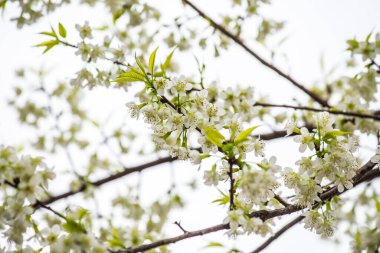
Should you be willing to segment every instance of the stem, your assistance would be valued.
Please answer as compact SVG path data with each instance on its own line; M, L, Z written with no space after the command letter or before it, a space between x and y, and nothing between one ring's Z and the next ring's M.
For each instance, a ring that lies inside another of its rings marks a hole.
M235 191L234 187L235 179L233 177L233 162L230 158L228 161L229 165L229 170L228 174L230 182L230 187L229 191L230 199L230 205L229 209L232 210L234 210L236 207L234 201L234 195Z

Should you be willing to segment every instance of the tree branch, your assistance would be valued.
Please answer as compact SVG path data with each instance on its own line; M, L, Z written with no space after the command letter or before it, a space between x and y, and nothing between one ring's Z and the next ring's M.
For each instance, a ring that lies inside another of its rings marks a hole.
M219 224L214 226L199 230L188 232L182 235L165 239L135 247L136 248L128 248L130 249L115 251L118 253L131 253L142 252L158 247L165 245L171 244L186 239L214 232L227 229L229 228L229 224ZM276 217L284 215L293 213L304 209L305 208L297 205L289 205L288 207L271 210L261 210L252 212L248 216L251 218L255 217L259 218L263 221ZM377 165L369 161L364 165L361 168L353 179L353 183L354 187L363 182L372 180L375 178L380 177L380 169L371 170ZM335 196L340 195L349 190L350 189L346 189L342 192L339 192L336 185L322 193L320 197L321 201L315 204L314 206L321 204L324 204L324 201L329 200Z
M253 106L271 107L282 108L287 108L297 110L301 110L319 112L328 112L332 114L349 116L359 118L363 118L372 119L378 121L380 121L380 116L373 114L367 114L351 112L347 112L343 111L328 109L321 109L303 106L297 106L282 104L278 104L264 103L256 102Z
M290 204L286 201L280 196L274 193L274 198L285 207L289 206Z
M41 208L41 204L46 205L50 204L61 199L74 195L81 192L85 191L87 187L87 184L94 186L100 186L107 183L115 180L125 176L132 173L139 172L151 167L168 162L171 162L177 159L168 156L168 157L161 158L154 161L150 162L140 165L134 167L126 168L122 171L109 176L99 180L91 182L89 182L86 184L82 184L77 190L73 190L63 193L59 195L53 196L45 200L37 202L32 206L36 209Z
M253 251L250 253L258 253L262 251L264 249L288 230L301 221L306 217L301 215L297 217L283 227L270 237L262 244Z
M260 62L262 64L276 73L287 80L299 89L301 90L309 96L319 104L324 107L329 107L328 102L324 99L310 90L290 76L290 75L286 74L277 67L267 61L259 55L249 47L237 36L233 34L221 25L212 19L204 12L194 5L191 1L187 0L182 1L189 6L195 11L203 18L209 22L214 28L232 40Z

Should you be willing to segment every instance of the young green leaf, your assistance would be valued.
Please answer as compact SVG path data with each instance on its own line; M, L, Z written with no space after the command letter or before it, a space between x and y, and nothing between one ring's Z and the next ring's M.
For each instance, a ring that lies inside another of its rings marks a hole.
M165 61L161 66L162 71L165 72L165 71L170 64L171 60L172 57L174 53L176 48L175 47L172 51L167 57Z
M58 28L59 33L61 37L66 38L67 32L66 34L66 29L64 27L61 23L59 23Z
M8 0L3 0L1 1L0 2L0 9L3 9L4 11L7 1Z
M253 126L255 127L251 127L243 131L239 134L235 140L235 143L239 143L245 141L247 138L252 132L254 130L260 126Z
M117 78L113 80L110 81L120 83L125 82L139 82L142 80L138 79L137 79L133 77L121 77Z
M145 74L146 74L144 66L140 59L136 56L138 55L135 55L135 59L137 64L142 72Z
M217 190L221 193L222 197L211 202L214 203L218 203L220 205L227 205L225 204L229 203L230 199L229 195L228 195L224 193L220 190L219 189Z
M56 38L56 35L52 32L40 32L39 34L50 36Z
M205 133L207 140L216 145L219 147L222 147L223 143L223 142L225 139L225 137L218 131L214 128L208 127L205 128Z
M347 40L347 44L349 45L348 50L352 51L358 48L359 46L359 42L355 39L349 39L351 40Z
M122 9L118 11L116 11L113 15L113 24L116 24L117 20L124 14L124 10Z
M67 217L66 223L62 226L65 231L69 233L76 233L81 232L81 233L86 231L83 225L79 223L72 219L68 218Z
M153 75L154 71L154 66L156 55L156 53L158 49L158 46L151 54L149 58L149 70L152 75Z
M326 132L323 138L324 141L328 141L329 140L334 139L338 136L341 136L350 134L350 132L347 132L338 130L334 130L332 131Z
M43 54L50 50L53 47L58 44L58 41L56 40L49 40L51 41L46 41L36 45L34 46L39 47L46 47L44 51L43 50Z
M144 75L138 72L132 71L127 71L129 72L125 72L119 75L121 76L118 77L127 77L136 79L142 81L144 81L145 77Z
M225 247L222 243L216 242L211 242L204 247L204 248L219 247Z
M372 31L371 33L369 33L366 37L365 41L368 43L372 35Z

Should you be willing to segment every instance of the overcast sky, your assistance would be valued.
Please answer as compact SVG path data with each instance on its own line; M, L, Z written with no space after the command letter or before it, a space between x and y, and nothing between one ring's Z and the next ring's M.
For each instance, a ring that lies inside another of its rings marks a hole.
M287 42L280 48L287 56L288 61L281 61L281 68L289 72L302 83L311 84L321 79L320 60L322 54L325 58L327 69L335 65L344 65L346 40L355 36L362 40L370 31L380 31L380 1L372 0L308 0L276 0L271 7L266 10L271 15L287 21L286 30L290 36ZM70 33L75 23L81 23L85 20L96 22L102 10L83 12L81 8L65 8L51 15L32 27L27 27L22 30L17 30L14 24L8 21L10 15L5 14L0 23L0 142L9 145L17 145L29 140L28 132L17 126L15 113L7 108L6 99L12 94L11 89L16 82L14 78L14 70L21 67L36 66L44 66L53 69L51 80L69 80L81 65L71 49L59 48L41 57L41 50L31 47L42 39L37 33L48 29L49 23L55 24L60 21L64 23ZM216 79L223 88L236 84L253 85L260 94L269 94L277 101L288 101L293 94L303 95L297 91L287 82L277 77L240 49L233 46L218 59L201 55L208 66L207 75L212 79ZM173 215L170 221L180 220L187 230L199 229L220 223L225 215L225 211L210 203L216 195L216 191L207 194L209 188L201 187L199 191L187 197L188 208ZM291 252L295 253L340 252L347 252L348 242L339 247L319 239L317 235L306 230L302 226L298 225L268 248L265 252ZM95 90L87 102L103 101L100 103L94 103L92 110L104 118L110 113L116 111L125 111L125 95L116 91L110 91L105 94L103 90ZM167 166L161 169L154 170L144 173L142 194L152 195L152 188L166 190L162 185L169 185ZM223 231L200 238L185 240L172 246L173 252L194 252L203 247L207 241L228 240ZM287 148L292 147L291 142L276 142L270 143L267 154L278 155L281 165L292 165L297 157L284 149L284 144ZM176 163L175 174L178 182L186 182L195 175L201 180L202 173L184 163ZM245 251L253 249L264 239L258 236L250 236L236 242L236 246ZM224 6L218 4L218 0L193 1L211 14ZM166 0L161 2L166 11L175 13L176 8L181 8L180 1ZM176 235L181 233L175 225L167 227L167 235ZM186 62L194 57L190 53L180 63L191 67L194 62ZM108 186L104 188L104 196L115 190ZM239 77L230 75L231 70L239 73ZM260 46L252 44L258 51L263 50ZM133 175L128 181L138 180ZM203 252L214 252L208 249ZM283 222L289 219L284 217Z

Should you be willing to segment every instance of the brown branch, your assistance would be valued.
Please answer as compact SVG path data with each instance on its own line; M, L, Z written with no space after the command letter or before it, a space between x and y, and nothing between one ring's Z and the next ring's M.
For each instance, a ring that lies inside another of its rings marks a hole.
M285 201L282 197L274 193L274 198L285 207L289 206L290 204Z
M155 248L173 243L186 239L193 237L199 236L210 233L230 228L228 224L219 224L208 228L194 231L190 232L188 232L179 236L174 237L165 239L148 244L145 244L137 247L124 250L116 251L118 253L133 253L142 252Z
M229 159L228 161L229 165L228 178L229 176L230 184L229 194L230 200L229 198L230 204L229 209L232 210L236 209L235 208L234 197L235 193L234 186L235 181L233 177L233 163L232 159Z
M296 106L284 104L278 104L264 103L256 102L253 106L271 107L280 108L287 108L297 110L301 110L317 112L328 112L332 114L339 115L352 116L350 117L363 118L372 119L376 121L380 121L380 116L373 114L365 114L361 113L349 112L342 111L330 109L321 109L303 106Z
M203 18L209 22L214 28L232 40L260 62L262 64L276 73L287 80L299 89L301 90L309 96L319 104L324 107L329 107L328 102L324 99L310 90L290 76L290 75L286 74L277 67L267 61L244 43L240 38L232 33L212 19L204 12L194 5L191 1L187 0L182 1L189 6L195 11Z
M253 251L250 253L258 253L262 251L264 249L288 230L301 221L306 217L301 215L297 217L283 227L270 237L262 244Z
M105 184L125 176L132 173L139 172L151 167L168 162L171 162L177 159L168 156L168 157L161 158L154 161L150 162L140 165L134 167L126 168L122 171L109 176L99 180L91 182L89 182L86 184L82 184L77 190L73 190L48 198L48 199L37 202L32 206L36 209L41 208L41 204L46 205L50 204L61 199L74 195L81 192L85 191L87 187L87 185L98 186Z
M202 235L218 231L228 229L230 224L219 224L214 226L199 230L188 232L182 235L165 239L135 247L123 250L115 251L118 253L131 253L142 252L158 247L174 243L186 239ZM304 209L305 208L297 205L289 205L288 207L271 210L261 210L252 212L248 216L251 218L255 217L259 218L263 221L276 217L285 215L293 213ZM375 178L380 177L380 169L371 170L376 166L371 162L367 162L358 172L353 179L353 185L356 186L361 183L365 181L369 181ZM336 186L329 189L322 193L320 197L321 201L315 204L314 206L321 204L335 196L340 195L350 189L346 189L342 192L339 192Z

